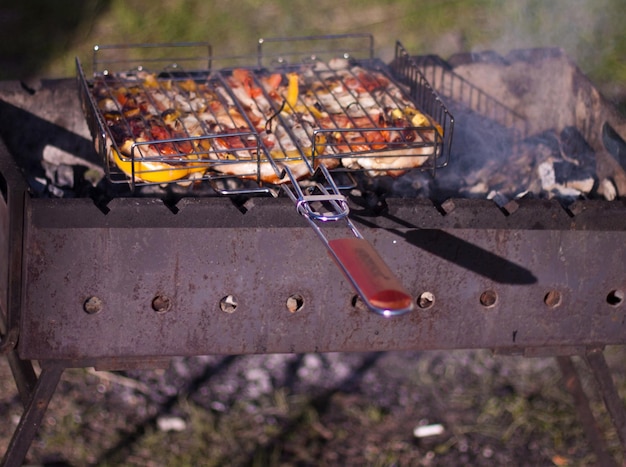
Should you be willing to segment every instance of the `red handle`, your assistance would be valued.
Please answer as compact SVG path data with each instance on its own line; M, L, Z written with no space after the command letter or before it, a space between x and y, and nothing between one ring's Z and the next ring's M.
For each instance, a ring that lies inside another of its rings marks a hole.
M361 292L365 301L378 309L383 310L383 314L389 316L411 310L413 306L413 299L377 252L366 239L358 238L341 238L328 241L329 247L347 276Z

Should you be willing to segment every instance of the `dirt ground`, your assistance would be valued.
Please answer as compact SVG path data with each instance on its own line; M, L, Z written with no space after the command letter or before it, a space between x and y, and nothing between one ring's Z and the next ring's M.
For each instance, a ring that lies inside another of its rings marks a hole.
M65 372L26 460L29 465L83 466L88 465L196 466L304 466L323 465L420 466L457 465L583 466L596 465L596 457L585 436L555 359L495 356L482 350L449 352L215 356L173 359L167 370L112 372L97 372L92 369L70 369ZM0 452L4 452L22 411L6 359L0 359ZM579 358L574 359L610 452L622 466L624 460L619 441L588 370ZM626 349L612 346L605 353L622 398L626 401ZM417 428L435 430L430 436L422 436Z

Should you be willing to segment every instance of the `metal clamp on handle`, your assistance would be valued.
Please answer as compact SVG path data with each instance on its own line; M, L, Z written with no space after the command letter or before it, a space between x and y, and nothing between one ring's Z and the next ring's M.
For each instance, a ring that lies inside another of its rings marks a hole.
M296 205L298 212L309 219L325 222L328 221L335 221L345 218L349 213L349 209L345 198L341 195L332 195L310 195L301 197L297 202ZM321 212L313 208L311 204L313 202L328 203L333 206L335 212L329 211Z
M361 299L370 310L385 317L398 316L414 309L414 300L372 245L365 239L348 217L349 207L346 199L339 191L326 167L320 166L317 170L325 179L325 183L315 182L304 191L294 178L288 167L284 169L291 181L290 186L283 185L284 189L296 205L297 211L304 216L328 250L331 256L354 288ZM346 237L329 240L321 228L324 222L344 220L354 237ZM315 201L329 207L330 212L321 212L311 206Z
M349 208L345 197L340 192L328 170L325 166L319 166L314 175L325 178L323 182L314 181L309 187L306 187L306 193L295 178L287 165L283 165L284 172L290 179L290 186L282 186L295 204L298 212L309 220L314 220L323 222L340 220L346 218L349 213ZM311 203L318 203L328 210L322 211L313 207Z

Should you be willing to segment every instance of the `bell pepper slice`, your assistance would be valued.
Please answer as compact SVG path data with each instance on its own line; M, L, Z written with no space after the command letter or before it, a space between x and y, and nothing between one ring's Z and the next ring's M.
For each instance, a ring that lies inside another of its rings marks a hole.
M296 106L298 99L299 90L298 73L288 73L288 86L286 100L288 104L292 108Z
M149 183L166 183L183 179L193 173L200 173L206 171L206 166L201 164L194 164L180 168L161 162L148 162L123 160L115 149L111 149L112 158L116 165L130 178L134 177Z

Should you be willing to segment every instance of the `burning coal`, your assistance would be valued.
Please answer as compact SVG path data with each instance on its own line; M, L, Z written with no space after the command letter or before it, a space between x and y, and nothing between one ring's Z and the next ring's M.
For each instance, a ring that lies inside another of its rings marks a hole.
M435 57L418 58L428 80L445 100L455 117L455 130L450 164L433 178L425 174L399 178L393 185L393 192L400 196L410 196L414 191L440 202L451 197L492 199L501 206L514 199L525 197L546 199L557 198L566 204L579 199L615 199L626 195L625 158L626 145L620 135L626 128L625 119L606 102L591 83L560 49L535 49L515 51L504 57L490 52L479 54L459 54L446 63Z

